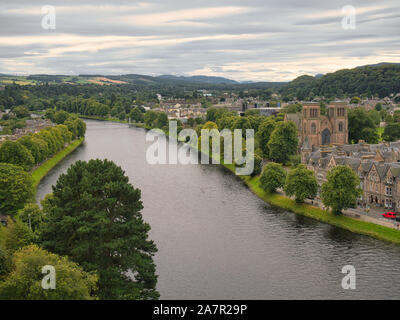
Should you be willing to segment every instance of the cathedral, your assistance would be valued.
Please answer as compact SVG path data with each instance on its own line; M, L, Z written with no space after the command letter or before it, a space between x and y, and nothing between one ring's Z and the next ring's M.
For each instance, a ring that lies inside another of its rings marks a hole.
M306 157L313 151L322 146L337 145L343 145L348 143L348 129L347 106L346 102L333 102L327 106L326 115L321 115L320 103L303 103L302 113L288 114L285 115L285 121L293 121L297 126L298 130L299 146L301 147L302 155Z

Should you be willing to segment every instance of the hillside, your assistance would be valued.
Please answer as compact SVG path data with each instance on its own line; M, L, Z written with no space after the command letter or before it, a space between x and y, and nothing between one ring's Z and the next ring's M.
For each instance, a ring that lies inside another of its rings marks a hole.
M290 100L296 97L300 100L308 100L316 96L333 97L366 95L367 96L378 96L382 98L391 94L395 94L400 93L400 64L381 63L381 64L359 67L352 69L344 69L318 77L314 77L305 75L297 78L284 86L279 90L285 100Z
M242 90L253 89L278 88L286 83L281 82L254 82L240 83L236 81L221 77L205 76L194 76L190 77L167 75L153 77L152 76L136 74L116 75L99 75L101 74L92 75L82 74L74 76L68 75L51 75L43 74L24 76L13 76L0 74L0 86L8 85L13 83L21 85L48 84L89 85L87 84L102 85L124 85L132 87L138 90L143 89L149 89L178 88L191 90L202 89L212 90L215 89L226 90L233 89Z

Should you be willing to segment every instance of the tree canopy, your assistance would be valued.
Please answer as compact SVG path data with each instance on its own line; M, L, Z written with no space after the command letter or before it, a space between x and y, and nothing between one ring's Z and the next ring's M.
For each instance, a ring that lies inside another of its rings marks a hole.
M44 248L61 255L67 255L74 261L82 265L85 271L96 271L99 276L99 297L105 299L151 299L158 298L158 294L155 288L157 280L155 273L155 267L152 257L156 251L156 246L148 237L150 226L144 222L140 212L143 207L141 200L141 192L130 184L122 169L109 160L91 160L88 162L78 161L69 168L66 174L61 175L53 189L53 195L51 199L51 206L47 206L46 218L41 229L41 236Z
M318 191L318 184L314 175L313 171L309 170L303 165L299 165L290 171L287 176L284 188L285 193L289 196L295 196L296 202L302 203L307 198L312 198L316 196Z
M24 247L13 254L12 261L12 271L7 276L3 282L0 282L0 299L5 300L89 300L95 298L94 293L96 289L97 276L83 271L82 268L75 263L70 261L67 257L62 257L44 250L35 245L32 245ZM55 280L56 285L56 289L43 289L42 285L42 281L45 275L42 272L42 268L47 265L51 265L55 268L56 276Z
M291 156L297 153L298 142L297 129L296 124L292 121L285 122L278 122L275 128L271 134L270 139L268 143L269 153L269 158L274 161L281 163L285 163L289 161Z
M286 172L282 165L277 163L270 163L265 166L265 167L260 178L260 186L263 190L267 192L272 193L276 191L276 189L281 188L284 186L286 179Z
M33 182L30 174L24 171L22 167L16 166L12 164L0 163L0 214L7 215L15 215L18 210L23 208L25 204L33 198L34 193Z
M346 166L336 166L327 173L327 181L322 186L321 197L324 205L331 208L334 213L340 214L342 210L347 209L356 205L357 197L361 195L361 191L359 187L360 181L356 173L350 168Z

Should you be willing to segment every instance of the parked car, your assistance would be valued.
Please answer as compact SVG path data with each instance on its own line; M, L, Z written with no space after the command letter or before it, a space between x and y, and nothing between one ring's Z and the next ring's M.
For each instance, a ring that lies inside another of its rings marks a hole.
M390 219L396 219L397 215L396 217L396 213L392 212L388 212L381 215L384 217Z

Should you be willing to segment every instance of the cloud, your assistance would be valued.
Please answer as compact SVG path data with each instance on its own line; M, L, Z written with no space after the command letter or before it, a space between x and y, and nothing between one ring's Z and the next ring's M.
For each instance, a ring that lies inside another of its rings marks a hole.
M352 0L357 14L356 30L344 30L341 25L344 2L340 0L325 2L314 0L293 1L249 0L245 2L238 0L218 0L187 1L179 0L161 1L101 0L53 0L51 4L57 9L57 30L44 30L41 26L41 5L34 5L28 0L2 0L0 7L0 73L10 73L27 74L31 73L74 74L92 73L115 74L140 73L154 75L162 74L197 75L205 74L229 77L236 80L271 81L287 81L305 73L310 74L325 73L366 64L385 61L400 62L400 18L398 0L387 0L384 4L378 0Z

